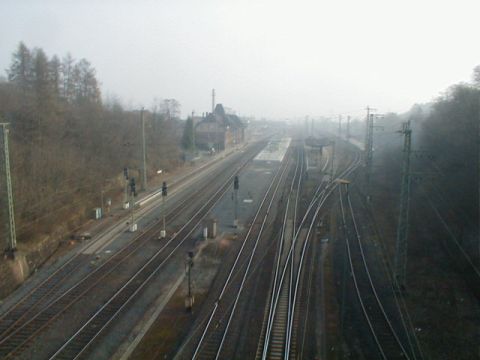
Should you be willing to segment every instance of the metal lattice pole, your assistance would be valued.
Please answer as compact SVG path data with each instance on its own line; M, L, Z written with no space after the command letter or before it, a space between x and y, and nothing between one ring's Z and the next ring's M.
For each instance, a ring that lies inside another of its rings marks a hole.
M334 175L335 169L335 163L334 165L335 157L335 149L336 145L335 141L333 141L331 142L332 150L331 168L330 177L330 183L333 183L335 174Z
M369 137L369 129L370 111L370 107L367 106L366 111L367 109L366 123L365 132L364 151L364 162L366 166L367 158L367 152Z
M370 185L372 169L373 155L373 123L374 115L368 112L367 121L367 130L365 148L365 162L366 172L365 170L366 178L366 185L365 193L368 202L370 198Z
M13 257L16 250L16 234L14 214L13 194L12 189L10 168L9 149L8 135L9 131L7 127L9 123L0 123L3 135L4 154L5 170L6 185L7 189L8 207L8 214L9 220L8 224L9 228L9 237L7 241L7 247L6 251L8 255Z
M142 108L141 112L141 116L142 136L142 168L143 172L142 181L142 190L147 190L147 175L146 156L146 152L145 131L145 124L144 113L144 109Z
M350 139L350 116L348 116L347 119L346 134L346 138L348 142Z
M407 245L409 224L409 213L410 191L410 167L411 145L411 135L412 131L410 127L410 121L403 124L403 128L400 132L404 135L403 162L401 190L400 207L400 211L397 232L395 252L394 271L394 276L398 289L404 289L406 284Z

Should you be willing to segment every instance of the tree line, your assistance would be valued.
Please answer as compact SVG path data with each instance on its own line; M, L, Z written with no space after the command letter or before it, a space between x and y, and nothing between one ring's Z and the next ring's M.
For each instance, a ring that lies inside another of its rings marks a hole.
M450 87L430 103L414 105L406 114L388 114L376 122L385 130L376 133L374 142L377 150L374 157L377 161L378 167L374 169L378 187L386 186L387 192L382 195L391 194L395 203L399 203L402 170L401 163L403 155L403 136L398 133L402 123L410 119L412 132L411 179L411 209L419 209L417 213L426 207L435 214L430 205L435 207L462 248L476 264L480 264L479 222L480 156L480 65L474 69L471 82L459 83ZM442 224L439 220L437 224L438 233L431 235L437 244L442 244L446 240L451 241ZM461 263L469 260L460 254L456 260ZM416 241L416 235L412 230L410 237L411 241ZM398 207L392 211L395 221L398 214Z
M480 261L479 246L479 226L480 150L480 65L474 69L472 83L463 83L452 86L433 103L429 112L422 115L422 130L419 137L419 146L429 154L429 158L425 165L431 175L431 180L427 182L427 192L438 207L449 221L455 236L472 257Z
M138 177L141 161L141 133L140 110L125 110L118 99L103 99L94 67L85 59L75 60L70 53L61 58L55 55L49 58L41 48L29 49L22 41L13 53L10 67L6 70L7 78L0 82L0 120L9 123L12 173L18 238L20 243L37 239L59 228L61 233L70 231L90 216L92 207L100 205L100 197L114 197L120 194L123 184L122 175L124 167L129 167L132 175ZM159 170L172 168L181 163L181 147L182 125L179 119L180 105L176 99L154 100L152 108L145 111L148 174L152 176ZM1 209L6 208L2 172L1 183ZM1 213L2 234L6 234L5 227L5 213Z

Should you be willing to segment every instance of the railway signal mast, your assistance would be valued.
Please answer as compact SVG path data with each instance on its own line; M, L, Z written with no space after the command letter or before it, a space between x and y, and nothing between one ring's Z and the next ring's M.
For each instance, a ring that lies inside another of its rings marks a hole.
M404 290L406 283L407 244L408 237L409 221L410 186L411 176L410 171L411 139L412 131L410 127L410 121L408 121L403 124L403 129L399 132L404 135L403 161L402 178L401 188L400 209L396 241L394 265L394 277L396 284L395 284L398 290Z
M133 176L130 180L130 190L131 194L130 201L131 221L129 230L131 231L129 232L136 232L137 230L137 224L135 223L134 210L135 205L134 201L134 197L136 193L136 188L135 179Z
M239 179L237 175L236 175L234 179L234 216L233 227L236 228L238 227L238 197L239 183Z
M8 134L10 130L6 127L10 124L6 123L0 123L0 128L2 133L3 143L5 171L5 181L7 189L8 211L8 218L9 236L7 241L7 245L5 253L8 258L14 259L16 250L16 233L14 215L13 193L12 189L10 168L9 149Z
M160 233L160 238L165 238L166 236L166 217L165 210L166 212L165 205L168 189L167 188L167 183L164 181L162 184L162 209L163 227Z
M124 170L125 188L124 198L123 209L127 209L129 208L128 195L128 189L129 181L128 183L129 177L129 171L127 167L124 167Z

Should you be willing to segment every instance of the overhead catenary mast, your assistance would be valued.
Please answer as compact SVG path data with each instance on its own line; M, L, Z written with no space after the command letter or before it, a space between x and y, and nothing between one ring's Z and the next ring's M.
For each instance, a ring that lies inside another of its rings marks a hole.
M410 167L411 145L411 137L412 131L410 127L410 121L408 121L403 124L403 129L399 132L404 135L403 160L402 176L399 219L398 224L395 250L394 269L394 278L396 283L396 287L400 290L404 289L406 284L407 245L409 224L410 183Z
M349 141L350 137L350 116L347 116L346 134L346 140Z
M368 105L366 109L367 111L366 125L365 144L364 152L365 174L365 190L366 200L369 201L370 199L370 183L372 170L373 152L373 141L374 119L375 115L370 111L374 111L377 109L372 109Z
M14 214L13 193L12 189L10 168L9 149L8 134L10 130L6 127L10 124L6 123L0 123L0 128L2 133L3 143L4 160L5 168L5 181L7 190L8 212L8 218L9 236L7 240L6 255L10 258L14 258L16 249L16 234Z
M146 156L146 152L145 131L145 124L144 113L144 109L142 106L141 112L141 116L142 136L142 190L147 190L147 175Z
M341 137L342 133L342 115L339 115L338 118L338 136Z

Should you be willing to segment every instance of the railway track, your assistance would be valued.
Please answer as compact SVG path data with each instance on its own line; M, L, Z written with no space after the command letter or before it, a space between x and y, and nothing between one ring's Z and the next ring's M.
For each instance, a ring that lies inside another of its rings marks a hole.
M279 189L290 163L290 158L287 153L286 158L277 171L264 196L261 201L257 211L244 238L241 246L219 292L218 298L209 314L197 329L201 334L195 334L189 340L195 344L190 355L182 354L177 356L199 359L207 359L230 358L235 350L234 345L227 336L236 334L237 328L232 326L237 307L241 305L239 301L246 284L250 272L258 266L259 260L256 255L265 226Z
M342 218L342 224L345 232L346 246L350 270L356 296L359 302L361 309L377 348L379 358L386 359L416 359L415 352L404 345L404 341L393 324L391 318L386 311L373 280L366 258L358 225L355 216L349 194L345 194L347 201L347 205L344 205L341 187L339 188L340 202L340 207ZM349 238L349 228L353 229L353 239ZM349 227L347 223L351 223Z
M47 305L24 322L16 322L16 327L10 330L7 336L0 340L0 357L13 357L19 355L32 341L35 337L62 313L66 311L71 305L86 295L88 291L101 284L102 280L127 259L146 242L156 235L159 230L155 226L159 223L155 223L150 226L132 242L111 257L97 269L72 287L55 300ZM181 238L181 231L189 233L194 229L189 227L195 222L193 217L176 235L169 239L166 243L139 271L145 272L152 271L152 265L155 260L164 256L167 261L178 247L174 245L174 240ZM108 301L108 306L102 306L99 313L95 313L97 319L105 314L124 300L126 299L121 297L133 289L130 280L114 294L115 301ZM172 218L180 214L186 206L191 205L192 198L187 198L170 213ZM220 194L219 189L213 197L198 210L196 216L199 216L211 208L206 205L215 203L211 200ZM227 190L233 176L240 169L235 169L232 174L224 183L220 189ZM70 340L65 348L71 349L76 342ZM244 167L253 156L249 156L243 165ZM84 339L86 331L82 331L82 339ZM134 276L140 277L138 271ZM179 241L184 243L185 238ZM88 328L84 326L81 330ZM118 315L112 312L113 316Z
M287 254L282 261L278 261L275 270L274 281L272 285L273 289L270 299L265 334L260 340L256 358L269 359L287 359L291 356L295 358L297 353L297 336L299 320L298 308L302 309L309 306L301 302L299 294L301 288L303 264L306 260L308 248L313 228L319 213L327 199L337 185L335 181L326 184L322 181L316 190L298 227L295 232ZM355 159L337 178L345 177L352 173L358 166L360 162L360 156L358 152ZM303 227L307 229L305 236L300 239L300 232Z
M45 279L32 289L12 306L0 315L0 345L2 340L37 313L44 307L48 305L66 280L80 268L87 265L92 257L84 254L85 251L95 246L97 241L117 227L124 228L123 222L119 225L117 224L107 229L97 236L95 241L90 242L79 252L74 255ZM190 199L187 198L177 204L173 210L168 211L167 218L169 220L173 219L179 214L189 205ZM197 175L193 175L193 172L183 176L170 184L173 188L172 197L175 196L176 188L180 187L193 177L199 176L198 171L200 169L196 169ZM131 250L132 245L128 244L119 251L119 256L123 256ZM202 166L201 170L207 170L217 164L217 161ZM140 215L152 210L153 206L149 206L141 210ZM134 243L145 237L144 233L131 241ZM156 223L149 225L145 232L156 226ZM148 197L153 197L157 194L154 193Z
M283 219L282 230L280 237L278 253L274 271L272 293L277 296L270 296L270 301L266 331L262 332L261 340L264 341L266 337L271 343L271 347L268 354L268 359L279 359L283 358L284 352L284 344L286 343L287 327L292 303L288 300L291 296L293 274L294 268L287 259L289 250L295 240L297 218L298 200L300 193L301 178L303 173L303 152L301 157L299 151L294 177L290 187ZM281 285L280 274L284 267L288 268L286 281L289 286L283 286L279 291L278 287ZM291 217L291 227L287 235L287 225L289 214ZM278 296L278 308L274 308L273 304ZM279 314L274 316L275 311ZM295 200L291 201L292 197Z

